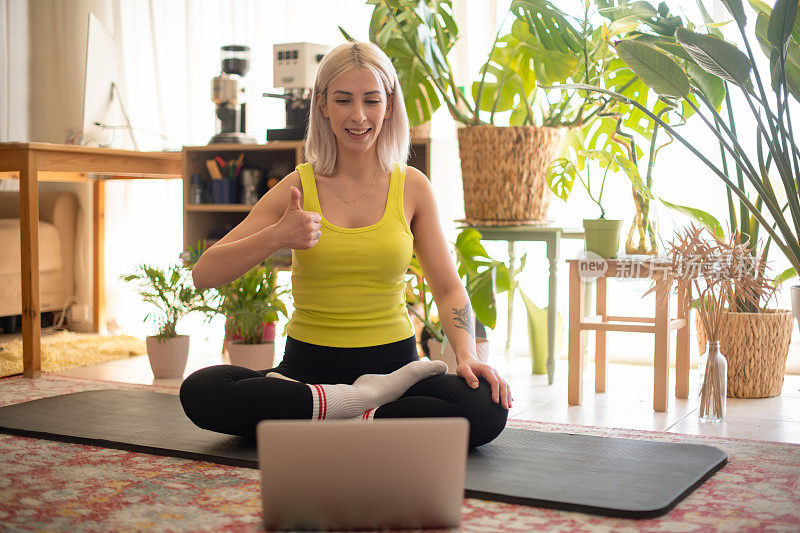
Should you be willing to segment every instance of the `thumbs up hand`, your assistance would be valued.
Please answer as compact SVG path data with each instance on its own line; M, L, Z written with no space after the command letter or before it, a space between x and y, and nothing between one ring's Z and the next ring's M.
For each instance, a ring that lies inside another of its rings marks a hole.
M282 217L277 224L284 236L283 240L286 247L293 249L306 250L311 248L318 242L321 235L321 214L314 212L304 211L300 203L300 190L293 186L291 190L290 200Z

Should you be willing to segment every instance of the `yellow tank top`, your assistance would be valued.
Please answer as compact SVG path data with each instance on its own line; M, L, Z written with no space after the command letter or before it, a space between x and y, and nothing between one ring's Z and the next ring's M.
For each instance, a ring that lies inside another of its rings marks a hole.
M373 225L356 228L341 228L325 219L320 206L312 164L305 163L297 166L301 179L304 197L303 210L319 212L322 216L320 241L309 250L292 250L292 291L295 309L288 324L287 333L292 338L312 344L334 347L363 347L391 343L411 337L415 334L405 304L405 277L413 252L413 236L404 215L403 200L405 166L395 165L392 171L385 210L381 219Z

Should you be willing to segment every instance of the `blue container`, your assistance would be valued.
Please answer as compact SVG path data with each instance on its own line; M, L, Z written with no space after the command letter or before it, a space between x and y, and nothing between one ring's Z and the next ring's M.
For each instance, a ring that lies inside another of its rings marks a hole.
M221 204L232 204L237 202L236 178L222 178L220 179L211 179L211 199L212 203Z

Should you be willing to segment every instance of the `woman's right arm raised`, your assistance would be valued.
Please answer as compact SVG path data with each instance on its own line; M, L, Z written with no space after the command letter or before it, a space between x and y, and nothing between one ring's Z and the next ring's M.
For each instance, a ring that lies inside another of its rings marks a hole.
M236 279L282 248L308 249L317 244L321 221L320 213L302 211L299 174L295 171L282 180L262 197L243 221L203 253L192 270L194 284L199 289L218 287Z

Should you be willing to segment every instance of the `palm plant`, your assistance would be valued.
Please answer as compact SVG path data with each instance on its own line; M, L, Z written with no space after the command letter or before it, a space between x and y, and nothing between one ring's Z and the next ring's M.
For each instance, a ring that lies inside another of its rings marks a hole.
M188 270L179 264L174 264L165 269L149 265L143 264L136 267L133 273L121 276L121 280L137 284L139 294L144 301L153 305L156 309L145 316L144 321L153 320L158 328L156 336L161 342L178 336L176 329L178 321L190 313L198 311L207 313L213 299L213 295L210 291L200 290L195 288Z

